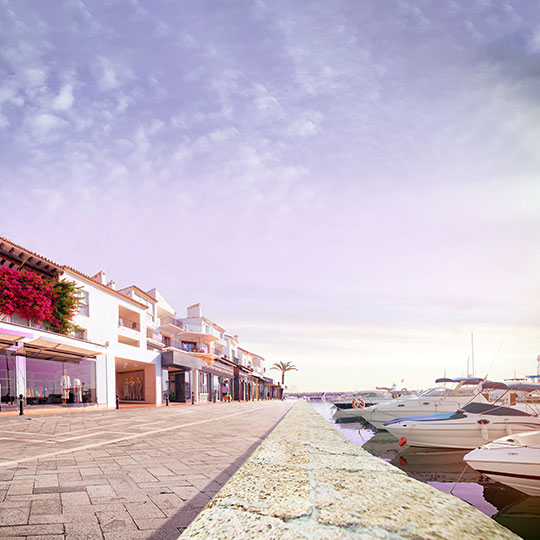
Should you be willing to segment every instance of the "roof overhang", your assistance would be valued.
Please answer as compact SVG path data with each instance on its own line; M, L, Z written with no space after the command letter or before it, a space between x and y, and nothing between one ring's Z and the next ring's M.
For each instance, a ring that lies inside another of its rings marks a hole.
M177 350L168 350L161 353L162 368L173 367L181 367L191 369L202 369L202 363L201 359L200 359Z
M216 341L220 341L218 340L221 339L213 335L200 332L195 332L185 331L177 332L177 338L183 341L201 341L209 343Z

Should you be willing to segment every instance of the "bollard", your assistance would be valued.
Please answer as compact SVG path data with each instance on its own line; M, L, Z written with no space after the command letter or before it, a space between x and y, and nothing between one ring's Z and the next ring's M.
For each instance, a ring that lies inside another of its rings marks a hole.
M169 406L169 398L167 395L165 398L165 402L166 406Z
M193 406L195 402L195 400L194 391L193 393L192 391L191 398L191 402Z
M117 393L116 398L116 409L119 409L119 396Z
M214 390L213 401L215 404L217 400L217 390Z
M19 404L19 415L23 415L24 414L23 409L23 396L21 393L19 396L20 403Z

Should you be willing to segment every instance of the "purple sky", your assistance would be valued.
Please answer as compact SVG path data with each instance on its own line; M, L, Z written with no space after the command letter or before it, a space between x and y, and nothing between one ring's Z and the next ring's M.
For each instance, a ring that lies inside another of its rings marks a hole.
M404 378L409 386L427 386L446 369L449 376L464 375L472 330L475 334L477 367L482 376L491 364L490 378L535 373L540 342L540 12L531 1L384 1L376 0L246 1L0 1L0 181L3 235L46 256L92 274L103 268L117 284L159 288L183 315L184 307L200 300L206 315L239 336L244 345L274 361L291 360L301 369L287 378L294 389L348 389L390 384Z

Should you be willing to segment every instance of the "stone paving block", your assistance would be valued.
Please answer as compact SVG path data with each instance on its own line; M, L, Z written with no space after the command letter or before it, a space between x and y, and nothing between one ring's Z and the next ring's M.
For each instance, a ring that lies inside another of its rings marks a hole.
M33 482L29 483L17 484L12 484L9 488L7 494L8 496L13 495L28 495L32 494L33 490Z
M24 524L28 523L28 519L30 514L30 506L24 506L19 507L8 507L0 508L0 526L13 525L20 524Z
M87 486L86 490L92 502L93 503L100 502L104 502L103 499L112 500L118 500L118 496L111 486L108 483L107 485Z
M141 471L137 472L129 472L128 474L131 479L138 484L145 483L157 483L160 481L156 477L147 471Z
M165 515L152 501L148 501L143 503L124 503L127 510L133 518L154 518L165 517Z
M17 536L24 537L32 535L39 535L43 536L59 534L60 535L64 533L64 524L39 524L37 525L11 525L7 527L3 526L0 527L0 537L11 536Z
M90 505L90 500L86 491L76 491L78 492L62 493L61 496L61 501L64 508L72 506Z
M64 524L65 530L65 536L66 540L76 540L101 539L103 536L100 526L96 523L78 522Z
M78 512L73 514L67 513L43 514L31 514L29 520L29 524L61 523L77 523L81 522L98 524L97 518L93 512L86 513L82 512Z
M64 535L62 534L54 534L52 535L31 535L26 537L26 540L64 540Z
M104 533L116 531L137 530L137 528L131 516L126 510L122 512L99 512L96 514L102 531Z
M34 488L54 487L59 485L58 478L56 474L40 474L35 477Z
M98 512L102 511L107 512L107 511L114 512L119 511L121 512L125 510L124 504L117 502L112 503L111 502L103 504L87 504L83 505L63 506L63 514L81 515L86 514L94 515Z
M49 514L60 513L62 508L61 501L59 497L45 498L47 499L36 500L32 501L31 510L31 515L44 514Z
M171 490L180 498L185 501L190 499L200 493L200 490L194 487L181 487L171 486Z

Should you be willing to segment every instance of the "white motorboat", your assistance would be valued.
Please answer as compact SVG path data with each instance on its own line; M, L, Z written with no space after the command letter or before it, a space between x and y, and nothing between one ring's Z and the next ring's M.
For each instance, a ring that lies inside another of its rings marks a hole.
M384 423L399 417L412 416L442 412L453 412L470 402L488 403L487 399L478 391L478 386L484 379L461 377L452 379L446 378L437 379L435 383L450 384L452 387L441 386L430 389L414 397L403 397L363 409L359 414L377 429L385 429Z
M349 398L334 401L333 404L335 408L333 415L334 420L338 422L350 420L361 420L361 416L360 414L362 409L379 404L392 399L392 392L376 391L369 390L360 392Z
M529 495L539 497L540 493L540 430L529 432L521 433L500 438L482 446L465 455L464 459L471 467L497 481Z
M410 446L472 449L499 438L507 435L540 429L540 419L537 408L527 403L520 403L514 406L502 406L495 404L472 402L453 412L397 418L385 423L384 427L399 439L404 438ZM509 390L527 390L532 391L540 388L538 384L508 384L488 381L483 383L483 388L500 388L505 387Z

